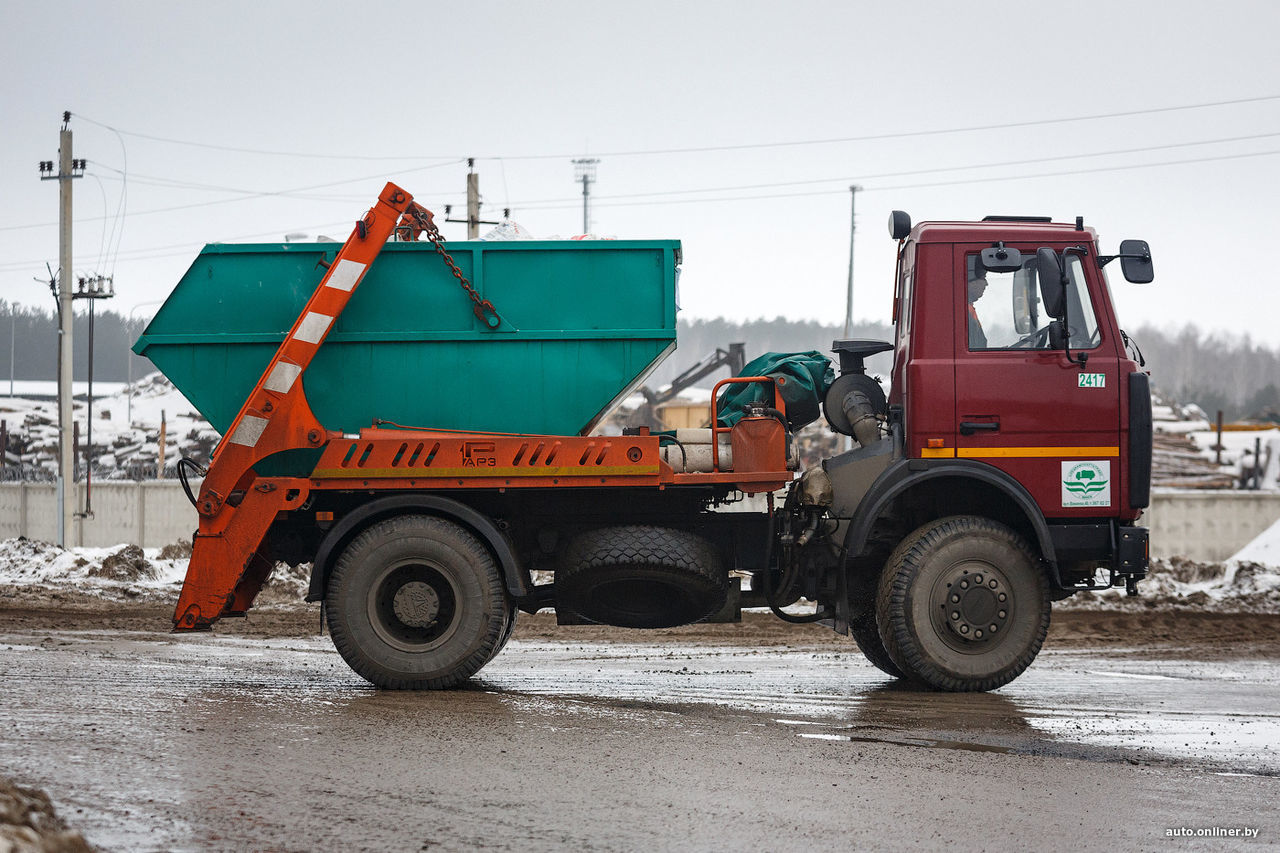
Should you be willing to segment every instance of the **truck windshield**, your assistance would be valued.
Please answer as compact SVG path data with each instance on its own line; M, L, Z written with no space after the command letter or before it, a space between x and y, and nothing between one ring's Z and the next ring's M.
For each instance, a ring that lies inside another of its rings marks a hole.
M989 272L980 267L977 254L967 256L967 279L965 291L969 350L1051 349L1048 330L1051 318L1043 314L1038 286L1035 255L1027 254L1021 268L1012 272ZM1090 349L1098 345L1098 328L1087 286L1085 273L1078 256L1067 255L1068 286L1067 303L1071 348Z

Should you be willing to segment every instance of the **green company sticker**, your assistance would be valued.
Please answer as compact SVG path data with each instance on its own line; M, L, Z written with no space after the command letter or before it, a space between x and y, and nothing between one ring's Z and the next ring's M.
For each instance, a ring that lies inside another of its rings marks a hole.
M1078 388L1105 388L1106 384L1106 373L1082 373L1078 375Z
M1098 461L1070 462L1062 461L1062 503L1064 507L1076 506L1091 507L1111 505L1110 473L1110 461Z

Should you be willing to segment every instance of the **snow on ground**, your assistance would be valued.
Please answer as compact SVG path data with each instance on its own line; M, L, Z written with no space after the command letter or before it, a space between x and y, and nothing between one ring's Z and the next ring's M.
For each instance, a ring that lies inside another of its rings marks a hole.
M114 601L145 599L175 601L188 567L189 546L183 543L145 551L129 544L100 548L64 549L51 543L20 538L0 541L0 587L13 586L56 593L72 591ZM1200 563L1180 558L1155 561L1136 598L1128 598L1120 588L1079 594L1054 606L1074 610L1123 610L1165 607L1181 610L1280 614L1280 521L1224 564ZM259 605L301 604L310 580L310 564L290 567L279 563L258 600Z
M1244 563L1232 565L1199 563L1181 558L1153 561L1149 575L1139 585L1139 596L1128 598L1123 589L1111 589L1090 593L1080 593L1054 607L1075 610L1119 610L1159 608L1230 613L1234 612L1280 614L1280 572L1277 568L1253 563Z
M65 549L48 542L18 538L0 541L0 584L64 586L99 594L122 592L125 587L134 587L139 590L162 590L181 583L186 571L187 561L185 556L167 559L160 558L161 549L142 549L124 544L112 547Z
M1056 606L1072 609L1124 609L1159 606L1223 612L1280 613L1280 519L1224 563L1200 563L1182 558L1153 561L1150 573L1139 585L1140 596L1130 599L1119 588L1078 595Z
M162 548L144 549L124 544L109 547L65 549L53 543L21 538L0 540L0 585L47 589L51 592L70 591L116 601L141 599L176 600L187 571L190 548L188 543L176 543ZM310 579L310 564L294 567L278 564L259 602L267 604L301 602Z
M1228 564L1239 564L1247 562L1252 562L1268 566L1274 569L1280 567L1280 518L1265 531L1245 546L1228 560Z

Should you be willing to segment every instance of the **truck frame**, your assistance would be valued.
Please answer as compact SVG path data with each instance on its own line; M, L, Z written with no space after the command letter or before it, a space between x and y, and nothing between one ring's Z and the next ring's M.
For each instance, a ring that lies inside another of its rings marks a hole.
M806 421L785 370L733 377L716 384L710 428L690 437L709 451L709 464L692 467L685 440L639 428L617 435L541 435L445 430L376 422L354 434L325 429L308 406L304 385L308 365L387 240L430 240L471 297L476 317L487 324L496 314L451 261L430 213L390 183L334 258L217 448L194 501L199 517L190 564L174 617L174 631L206 630L222 617L244 616L278 561L313 564L308 601L319 601L336 647L356 673L383 688L449 688L466 680L503 649L519 612L554 607L561 623L593 622L640 628L689 623L758 603L787 621L819 621L854 639L870 661L886 673L943 690L988 690L1011 681L1033 661L1047 633L1051 600L1114 585L1134 591L1147 569L1147 531L1135 524L1149 497L1151 431L1149 378L1128 355L1112 306L1102 267L1119 257L1131 281L1152 280L1147 244L1125 240L1117 256L1100 256L1092 229L1030 218L990 218L980 223L921 223L895 211L889 227L899 246L894 296L895 342L836 341L841 375L819 392L828 423L859 446L796 476L791 433ZM980 278L1007 293L1012 319L1003 339L976 347L969 331L977 313L965 292ZM262 476L254 467L274 454L303 448L319 454L308 476ZM891 349L895 355L890 395L866 372L865 358ZM744 495L765 495L765 511L723 512ZM744 390L733 417L725 417L729 392ZM812 615L793 612L801 598L817 603ZM554 583L534 583L537 570L554 572Z

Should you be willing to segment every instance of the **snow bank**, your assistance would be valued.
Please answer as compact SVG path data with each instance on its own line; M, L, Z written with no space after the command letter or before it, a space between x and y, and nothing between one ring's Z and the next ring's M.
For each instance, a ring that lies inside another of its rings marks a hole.
M1230 564L1237 563L1252 562L1268 566L1274 569L1280 569L1280 518L1270 527L1226 561Z
M1201 563L1181 558L1153 561L1149 575L1139 586L1140 596L1130 599L1120 590L1113 589L1095 593L1081 593L1056 606L1068 609L1126 609L1164 606L1218 612L1280 613L1280 519L1224 563Z
M123 544L110 547L65 549L53 543L20 538L0 540L0 588L7 585L56 591L72 591L109 600L157 599L176 600L188 568L189 544L183 543L144 550L135 545ZM293 567L280 563L257 600L261 604L301 603L310 580L310 564Z

